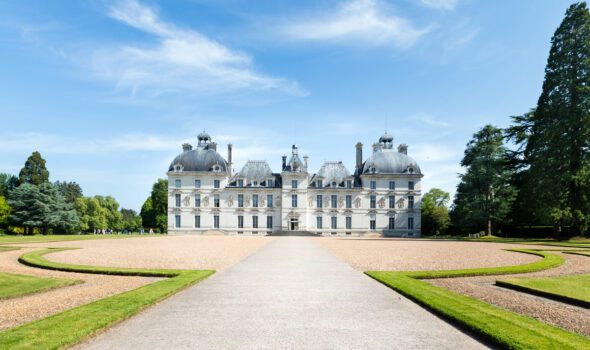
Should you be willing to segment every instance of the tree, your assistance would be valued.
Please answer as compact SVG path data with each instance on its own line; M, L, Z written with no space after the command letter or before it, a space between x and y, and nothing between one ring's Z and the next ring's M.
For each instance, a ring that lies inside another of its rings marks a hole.
M512 130L523 131L520 145L524 146L523 157L528 168L525 187L534 207L540 215L552 218L556 233L560 233L563 226L571 226L571 234L581 234L587 230L590 210L590 182L590 88L590 15L585 2L572 4L568 9L564 19L552 37L551 48L545 71L545 77L541 94L534 112L514 120L516 125Z
M130 209L121 208L120 213L121 211L122 217L122 229L126 230L130 232L134 232L138 231L141 226L142 219L134 210Z
M83 196L83 191L79 184L75 182L70 182L62 181L64 182L56 181L55 185L60 193L65 198L66 202L73 204L79 198Z
M10 211L11 209L9 205L4 196L0 196L0 227L5 227L8 223L8 222L10 215Z
M28 184L39 185L48 181L49 177L49 172L46 167L46 161L44 160L39 152L35 151L26 161L24 166L21 170L19 174L19 184L30 183Z
M432 235L438 235L444 233L450 224L450 218L448 209L446 205L447 205L450 199L449 193L437 188L433 188L423 196L421 208L422 221L422 229L424 233Z
M95 232L95 230L100 230L108 228L107 215L107 210L101 206L99 201L95 196L94 198L88 197L81 197L75 200L75 208L80 218L80 230L87 232Z
M145 228L149 228L156 227L155 213L154 213L151 196L146 199L146 200L142 206L140 213L140 214L142 221L142 226Z
M4 173L0 173L0 196L2 196L7 197L9 192L18 186L19 182L18 178L16 176Z
M109 196L104 197L102 196L95 196L99 203L101 207L105 209L107 225L107 228L112 230L119 231L122 229L122 214L118 211L119 207L119 204L113 197Z
M517 191L510 184L510 180L513 174L512 168L508 166L508 153L503 144L503 135L501 130L490 125L487 125L473 135L473 139L468 144L461 165L466 168L466 172L460 176L461 181L457 188L454 204L454 216L457 220L454 225L472 228L485 228L486 234L491 235L495 224L504 222L510 210Z
M158 179L156 183L153 184L151 195L152 205L155 222L155 227L159 229L161 233L166 232L167 226L168 195L168 182L164 179Z

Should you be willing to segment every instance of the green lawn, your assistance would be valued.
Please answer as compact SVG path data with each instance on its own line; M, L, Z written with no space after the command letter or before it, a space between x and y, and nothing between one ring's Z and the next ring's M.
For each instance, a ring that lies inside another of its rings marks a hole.
M7 251L17 250L21 248L16 247L2 246L0 246L0 252Z
M164 235L156 234L149 235L147 234L142 235L136 234L127 234L129 235L119 234L106 235L98 234L89 234L85 235L38 235L22 236L6 235L0 236L0 244L15 243L37 243L48 242L71 241L83 240L104 239L112 239L136 237L150 237L156 236L160 237Z
M502 348L521 349L590 349L590 339L544 323L531 318L489 304L477 299L447 290L420 280L422 279L484 275L507 274L531 272L551 268L563 264L564 259L560 256L554 254L530 250L514 250L519 252L538 255L544 258L531 264L493 268L457 270L404 272L390 271L368 271L367 274L456 325L493 343Z
M518 290L542 296L585 307L590 308L590 274L584 274L580 275L576 275L556 277L540 278L524 278L500 280L495 283L500 286Z
M211 275L215 271L207 270L176 270L154 269L137 269L79 266L54 263L45 259L43 255L65 249L46 249L26 254L20 257L21 262L37 267L76 272L119 275L167 277L167 278L133 290L109 297L65 311L61 313L8 330L0 333L0 349L60 349L74 345L121 321L133 316L143 309Z
M12 274L0 272L0 299L6 299L35 293L74 284L81 282L73 279L51 278L46 278L24 275Z
M569 254L577 255L588 256L590 257L590 250L586 251L564 251L564 253Z

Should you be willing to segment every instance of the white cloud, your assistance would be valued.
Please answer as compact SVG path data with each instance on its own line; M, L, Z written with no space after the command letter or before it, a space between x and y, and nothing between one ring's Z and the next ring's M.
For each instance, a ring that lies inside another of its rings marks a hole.
M418 120L427 125L435 128L442 127L448 127L449 125L447 122L440 120L437 119L432 116L427 115L423 115L418 117Z
M419 38L430 30L430 28L417 29L412 22L404 18L394 15L385 4L378 0L350 0L332 13L318 15L308 20L298 20L283 27L282 31L289 37L295 40L325 41L330 40L339 41L344 43L359 42L379 45L392 43L400 47L410 46Z
M458 2L458 0L420 0L421 3L426 6L432 8L440 10L448 11L452 11L457 6Z
M151 46L130 44L118 47L109 47L95 50L91 56L92 68L99 77L115 82L120 89L130 90L134 95L143 93L153 97L163 94L179 92L213 93L231 90L244 89L263 91L276 90L296 95L306 95L295 82L259 73L254 69L251 57L245 53L233 50L193 30L179 28L161 19L155 9L144 5L135 0L121 0L111 7L109 13L110 17L129 26L153 36L157 44Z

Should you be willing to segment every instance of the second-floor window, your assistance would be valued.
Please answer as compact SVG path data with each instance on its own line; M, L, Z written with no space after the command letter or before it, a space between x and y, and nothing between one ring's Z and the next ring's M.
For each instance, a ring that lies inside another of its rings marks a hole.
M238 207L244 207L244 195L242 194L238 194Z
M293 194L292 197L292 208L297 208L298 204L298 199L296 194Z
M391 195L390 197L389 195L389 208L395 208L395 196Z
M332 195L331 198L331 206L332 208L336 208L337 206L337 195Z
M317 195L316 198L316 207L318 208L322 208L323 206L323 200L322 195Z
M271 195L267 195L267 206L268 208L272 208L273 206L273 196Z
M290 186L294 189L297 189L298 187L298 181L296 180L292 180L292 186Z
M414 209L414 196L408 196L408 208L412 209L413 207Z
M220 188L220 180L214 180L214 188Z
M352 197L351 195L347 195L346 198L346 208L348 208L348 209L352 208Z
M376 181L370 181L370 188L371 190L375 190L377 186L376 185Z
M195 197L195 207L200 207L201 205L201 198L200 194L196 194Z
M179 194L175 194L175 205L176 207L180 207L181 205L181 195Z
M218 207L216 208L220 207L220 200L219 195L214 195L214 207Z
M370 198L370 208L372 208L372 209L376 208L376 197L375 195L371 195Z
M257 207L259 206L258 203L258 194L257 196L256 194L252 196L253 207Z
M176 179L175 182L175 186L176 188L180 188L181 186L181 181L180 179Z
M414 181L409 181L408 184L408 189L410 190L414 190Z
M201 188L201 181L200 179L196 179L195 182L195 188Z
M389 189L391 190L395 190L395 181L389 181Z

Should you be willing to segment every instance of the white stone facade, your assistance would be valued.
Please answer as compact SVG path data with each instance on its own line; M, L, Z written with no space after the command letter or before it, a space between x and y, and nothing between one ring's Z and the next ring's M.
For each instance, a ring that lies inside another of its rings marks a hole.
M373 154L363 162L361 143L356 146L356 164L354 173L349 173L341 162L326 162L316 174L308 173L306 156L302 162L294 144L289 162L284 155L281 173L273 173L265 161L248 161L237 174L232 171L232 145L228 145L228 157L227 161L217 153L217 146L206 133L201 133L196 150L187 144L183 145L183 151L171 164L167 173L169 182L168 229L169 234L200 234L210 231L218 231L226 234L263 235L288 231L307 231L324 235L363 235L374 231L389 236L410 236L415 237L420 235L421 173L417 163L407 155L407 146L401 144L396 152L392 146L393 138L385 133L373 147Z

